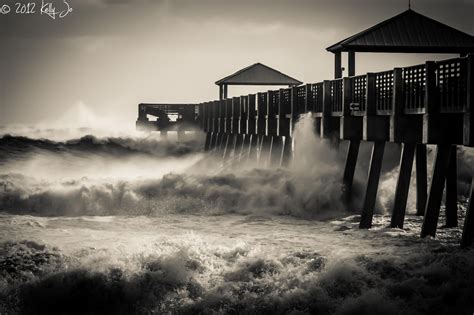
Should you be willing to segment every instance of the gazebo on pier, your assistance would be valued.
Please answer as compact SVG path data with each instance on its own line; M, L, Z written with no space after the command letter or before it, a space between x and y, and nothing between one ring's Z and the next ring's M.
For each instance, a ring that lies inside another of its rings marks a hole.
M355 52L407 53L436 53L459 54L463 56L468 54L474 52L474 37L470 35L421 14L409 8L409 9L393 17L341 41L327 48L327 51L334 53L335 57L334 70L335 78L342 78L341 56L342 52L347 52L348 58L348 76L355 76Z
M290 87L302 84L302 82L272 68L260 63L255 63L232 74L222 79L215 82L215 84L219 86L219 99L227 99L228 85L263 85L284 86L288 86Z

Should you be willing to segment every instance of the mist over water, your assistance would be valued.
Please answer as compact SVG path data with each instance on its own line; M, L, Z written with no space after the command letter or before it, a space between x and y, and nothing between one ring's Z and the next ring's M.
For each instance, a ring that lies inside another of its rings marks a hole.
M347 207L341 202L344 156L314 134L312 117L306 115L297 125L295 131L295 158L286 169L262 169L255 165L240 167L222 167L221 158L202 152L203 136L179 143L173 139L165 140L154 134L141 134L133 131L107 136L90 128L78 131L58 131L58 136L44 137L56 131L3 130L0 141L0 313L142 314L147 313L319 313L323 314L372 313L385 314L472 313L474 286L474 254L472 250L461 251L457 247L460 235L460 228L440 229L437 239L419 239L422 218L408 214L404 230L386 229L397 172L396 146L387 150L373 230L363 231L356 228L371 146L362 146L356 178L354 206ZM473 165L471 155L460 150L460 174ZM415 209L412 201L407 211L412 214ZM467 181L467 176L460 175L460 182Z
M11 213L43 215L158 215L162 213L190 213L200 215L212 214L241 213L292 215L297 217L324 219L337 216L345 211L341 199L342 188L341 183L343 161L329 145L321 142L312 132L313 120L308 116L299 123L295 131L296 145L295 159L287 169L221 168L222 162L217 156L202 155L202 138L182 143L152 137L128 138L99 138L91 136L60 142L41 139L37 140L24 137L4 136L0 140L0 145L7 150L2 152L0 182L5 188L0 196L0 208Z

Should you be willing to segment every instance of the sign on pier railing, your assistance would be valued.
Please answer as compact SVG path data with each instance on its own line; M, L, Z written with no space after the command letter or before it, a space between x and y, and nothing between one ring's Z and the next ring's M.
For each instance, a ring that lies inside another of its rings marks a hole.
M349 96L350 94L349 104L350 112L355 116L361 116L365 115L366 109L366 95L367 79L367 75L362 75L358 76L354 76L349 78Z

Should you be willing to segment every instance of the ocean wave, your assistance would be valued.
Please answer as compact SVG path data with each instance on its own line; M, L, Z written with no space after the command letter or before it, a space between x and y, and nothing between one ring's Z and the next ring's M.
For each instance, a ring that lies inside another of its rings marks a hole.
M296 250L280 255L268 255L254 251L240 250L238 255L234 256L235 249L229 248L224 251L210 248L204 253L196 249L180 248L167 254L135 257L134 269L110 265L98 270L80 263L77 259L63 255L60 251L35 242L23 241L2 243L0 247L3 253L0 264L5 267L0 274L0 312L5 313L21 313L128 314L151 313L193 314L200 313L231 314L241 313L306 314L425 314L429 313L446 314L469 314L473 309L472 294L474 287L474 252L449 248L397 258L363 255L342 259L327 257L314 250L300 251ZM29 277L16 276L29 271Z
M325 174L321 173L319 177L307 176L296 176L290 171L281 169L275 170L254 169L235 174L231 173L209 176L203 175L169 174L160 179L125 181L108 181L102 182L90 181L86 178L61 182L50 183L33 179L20 174L0 174L0 211L17 214L30 214L42 216L124 215L143 215L158 216L164 213L178 213L204 215L213 215L230 213L291 215L311 219L328 219L346 212L345 208L341 200L342 186L337 178L330 172Z
M0 166L0 211L17 214L32 214L42 216L123 215L143 215L158 216L163 213L210 214L240 213L245 214L267 214L290 215L301 218L324 220L342 214L360 212L361 205L371 147L370 143L362 143L355 177L354 198L352 205L344 205L342 198L342 176L344 161L343 155L313 133L314 123L311 117L304 117L297 124L295 130L295 157L287 169L260 169L252 165L241 168L222 168L222 159L212 154L198 155L203 145L198 140L181 143L162 141L152 138L98 138L91 136L63 142L8 136L0 137L0 155L19 156L25 161L10 159ZM380 213L390 211L398 171L397 166L401 146L394 144L387 146L376 211ZM466 149L459 149L459 194L466 194L472 170L473 153ZM413 180L408 211L414 211L415 190Z
M200 140L196 139L183 142L167 141L155 137L135 138L127 137L123 138L119 137L113 137L99 138L92 135L88 135L77 139L73 139L65 141L56 141L45 139L34 139L21 136L3 135L0 139L0 162L16 158L24 158L31 154L44 152L56 154L62 154L67 153L75 155L93 154L100 155L105 155L117 157L144 154L159 157L178 157L198 152L202 150L202 144Z

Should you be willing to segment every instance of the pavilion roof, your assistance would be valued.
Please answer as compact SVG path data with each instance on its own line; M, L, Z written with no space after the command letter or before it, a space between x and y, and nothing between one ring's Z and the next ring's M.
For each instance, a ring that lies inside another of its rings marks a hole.
M327 48L330 52L350 51L363 52L398 52L407 53L411 52L422 53L465 53L474 52L474 37L470 35L412 10L409 9L397 15L343 40Z
M283 73L265 65L260 63L255 63L232 74L222 79L215 82L218 85L287 85L299 85L303 83Z

